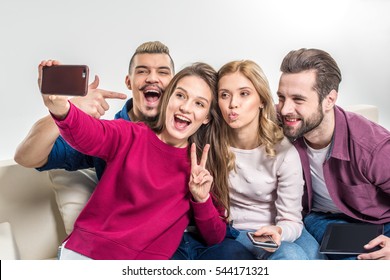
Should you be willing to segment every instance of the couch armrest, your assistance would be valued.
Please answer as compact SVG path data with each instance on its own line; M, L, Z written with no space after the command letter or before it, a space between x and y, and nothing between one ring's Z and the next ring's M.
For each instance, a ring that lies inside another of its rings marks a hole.
M39 172L34 169L23 167L17 164L12 160L0 161L0 223L3 223L4 231L8 231L13 237L7 237L8 244L12 238L15 254L9 256L9 258L28 259L48 259L56 257L58 245L62 242L66 235L63 223L56 203L51 181L47 172ZM8 222L9 226L5 226Z

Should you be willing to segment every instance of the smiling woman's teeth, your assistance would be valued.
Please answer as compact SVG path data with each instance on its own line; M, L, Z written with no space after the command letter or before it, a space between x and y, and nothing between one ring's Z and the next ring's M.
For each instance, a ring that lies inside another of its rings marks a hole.
M174 118L175 120L175 126L180 129L182 129L188 126L191 122L189 119L183 116L177 115L176 114Z
M179 115L176 115L175 118L179 121L183 122L187 122L190 123L190 120L189 119Z

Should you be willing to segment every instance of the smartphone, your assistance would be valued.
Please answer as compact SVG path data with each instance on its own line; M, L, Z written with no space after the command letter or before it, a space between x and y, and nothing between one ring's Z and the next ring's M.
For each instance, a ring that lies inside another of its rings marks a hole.
M44 94L62 95L77 96L86 96L88 89L89 68L85 65L54 65L52 66L44 66L42 70L41 93Z
M254 235L254 232L247 232L248 238L250 239L254 246L265 248L277 249L279 247L277 243L273 240L271 236L267 235L257 236Z

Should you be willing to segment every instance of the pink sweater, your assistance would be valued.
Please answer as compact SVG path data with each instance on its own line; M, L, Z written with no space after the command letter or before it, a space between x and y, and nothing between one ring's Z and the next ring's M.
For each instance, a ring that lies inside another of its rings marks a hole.
M199 230L208 244L217 244L225 237L226 224L219 218L220 215L210 199L204 203L193 203L188 187L190 167L187 148L176 148L161 142L152 130L142 123L133 123L122 120L95 120L72 105L68 115L63 121L56 121L62 135L66 141L80 152L102 158L107 162L107 167L95 191L76 221L74 228L66 244L66 248L73 250L94 259L169 259L177 249L185 229L189 222L191 213L190 209L192 205L193 214Z

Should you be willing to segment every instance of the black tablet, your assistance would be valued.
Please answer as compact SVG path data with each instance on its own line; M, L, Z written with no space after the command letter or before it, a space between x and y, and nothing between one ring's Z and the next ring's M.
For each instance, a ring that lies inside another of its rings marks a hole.
M383 234L383 225L368 224L352 223L332 223L327 226L325 234L320 247L320 253L329 254L348 254L355 255L369 252L379 250L379 246L370 250L366 250L363 246L373 239L382 234Z

